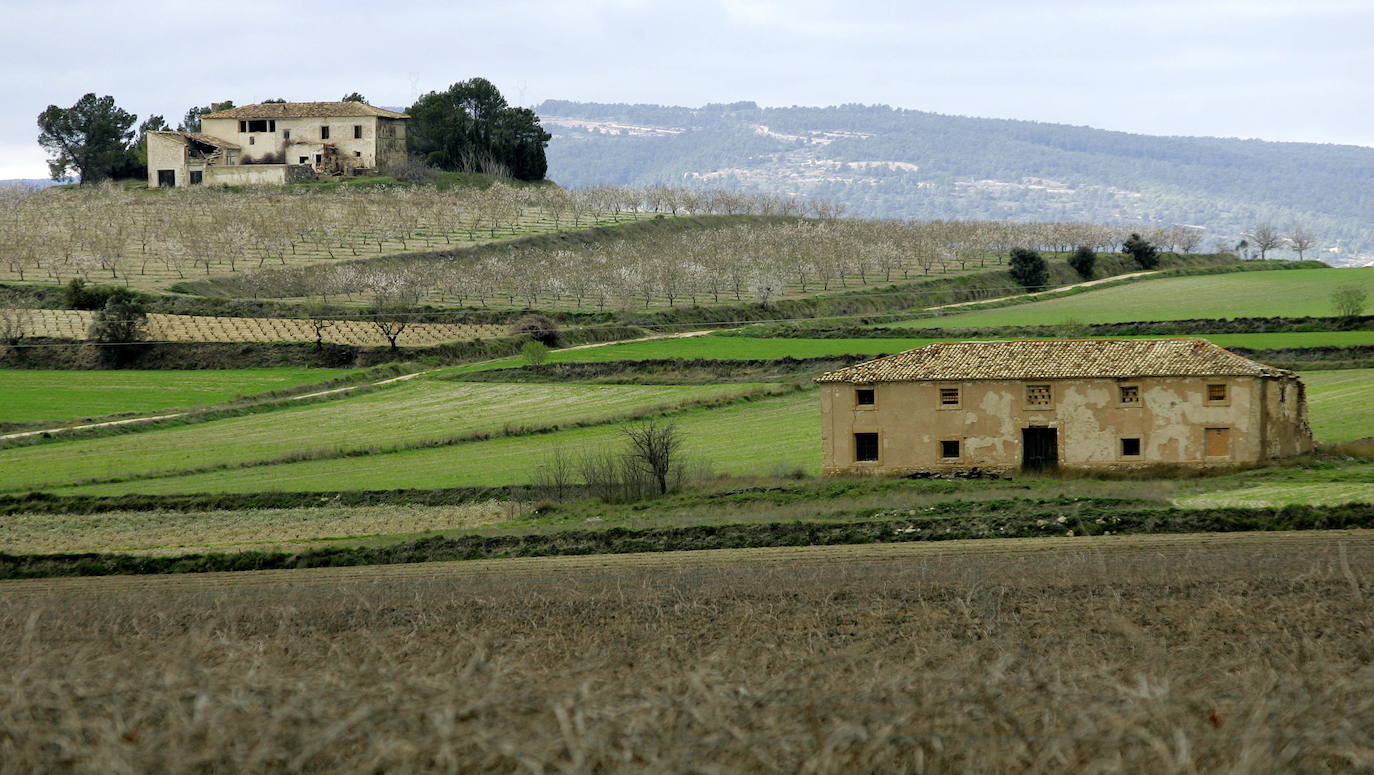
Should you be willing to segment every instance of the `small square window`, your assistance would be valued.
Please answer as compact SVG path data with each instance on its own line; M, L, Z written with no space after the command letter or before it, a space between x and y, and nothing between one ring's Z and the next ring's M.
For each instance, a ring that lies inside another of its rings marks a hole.
M300 164L304 164L308 163L308 156L300 156L299 158L299 162Z
M859 462L876 462L879 458L879 445L877 433L854 433L854 450L855 460Z
M291 133L290 134L290 129L284 129L283 132L283 139L290 139Z
M194 185L201 184L203 180L203 171L189 171L189 184Z
M1048 407L1051 403L1051 386L1047 384L1034 384L1026 386L1026 402L1028 406L1039 407Z
M1122 457L1137 457L1141 455L1141 440L1138 438L1122 438L1120 440Z
M942 440L940 443L940 449L941 457L945 459L956 459L961 457L961 442L958 440Z
M1119 392L1120 404L1136 405L1140 404L1140 399L1139 386L1119 386Z
M1227 392L1225 384L1208 384L1206 390L1207 402L1220 402L1227 400Z
M959 388L940 388L939 392L940 406L958 406L960 402L960 392Z
M361 157L361 152L359 151L355 151L354 153L355 157Z
M360 125L354 125L353 130L353 135L354 139L361 139L363 136L363 127Z
M859 388L855 390L855 403L859 406L872 406L876 404L875 394L875 390L871 388Z
M330 139L330 126L321 126L320 131L320 139Z

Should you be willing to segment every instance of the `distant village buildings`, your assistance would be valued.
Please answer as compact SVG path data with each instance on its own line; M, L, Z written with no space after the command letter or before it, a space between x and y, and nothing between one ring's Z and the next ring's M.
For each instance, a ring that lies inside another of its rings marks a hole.
M335 102L261 103L202 115L200 132L159 131L147 133L149 187L180 187L200 185L237 185L282 184L312 179L321 175L352 175L372 172L406 160L406 115L355 101Z
M824 473L829 474L904 474L977 470L999 473L1057 468L1119 469L1152 465L1223 466L1258 462L1305 453L1312 448L1303 383L1291 372L1266 366L1199 339L1158 340L1039 340L938 343L820 375Z

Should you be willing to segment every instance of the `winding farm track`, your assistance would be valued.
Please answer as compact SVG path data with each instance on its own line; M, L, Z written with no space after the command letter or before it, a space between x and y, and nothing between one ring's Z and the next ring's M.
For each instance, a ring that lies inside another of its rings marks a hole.
M1240 570L1262 569L1282 575L1307 574L1344 578L1360 595L1370 583L1369 569L1374 566L1374 530L1332 530L994 539L827 546L804 546L495 559L345 567L136 576L67 577L0 581L0 601L19 595L109 594L115 592L225 591L293 587L441 582L461 581L479 594L483 582L542 581L562 584L573 578L632 572L656 574L797 571L819 574L846 573L860 566L925 571L938 578L959 572L967 563L981 560L1002 563L1035 562L1052 554L1072 556L1084 573L1066 576L1061 583L1080 584L1093 574L1095 583L1116 584L1118 569L1134 567L1148 574L1161 563L1185 564L1207 577L1224 579Z

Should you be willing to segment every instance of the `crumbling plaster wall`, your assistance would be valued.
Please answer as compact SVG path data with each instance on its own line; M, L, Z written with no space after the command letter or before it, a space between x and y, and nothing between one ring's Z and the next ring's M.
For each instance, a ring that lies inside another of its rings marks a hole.
M977 468L1003 472L1021 467L1023 428L1040 426L1058 429L1059 464L1066 467L1123 468L1156 464L1230 465L1298 454L1312 447L1298 381L1250 377L1042 380L1035 384L1052 384L1052 399L1047 409L1027 405L1025 381L908 382L867 385L832 383L821 386L824 472L890 474ZM879 433L879 461L855 462L854 433ZM1209 457L1205 452L1205 428L1229 428L1229 455ZM941 457L940 441L959 440L961 454L956 460ZM876 402L870 407L855 404L855 388L874 388ZM1140 396L1139 404L1121 404L1119 387L1137 385ZM960 401L955 407L940 405L940 388L958 388ZM1206 401L1208 384L1226 384L1227 396L1223 402ZM1140 456L1123 456L1121 447L1122 438L1140 438Z

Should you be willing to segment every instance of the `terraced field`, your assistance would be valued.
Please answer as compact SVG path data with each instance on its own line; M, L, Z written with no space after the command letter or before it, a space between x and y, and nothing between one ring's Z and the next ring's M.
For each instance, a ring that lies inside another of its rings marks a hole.
M1084 291L1073 295L996 309L960 313L887 325L915 328L928 327L970 327L1016 325L1056 325L1068 322L1103 323L1204 318L1328 316L1334 314L1329 298L1332 291L1346 285L1358 285L1374 290L1374 268L1310 269L1253 272L1156 279L1112 287Z
M922 337L902 338L772 338L705 335L555 351L549 353L548 362L586 362L627 361L672 358L738 360L821 357L839 355L875 355L895 353L943 340ZM1316 332L1198 335L1223 347L1257 349L1297 348L1320 346L1374 346L1374 331L1346 331L1342 332ZM454 373L516 366L525 362L519 357L511 357L454 369ZM1120 337L1125 338L1159 338L1155 337Z
M355 457L307 460L259 467L75 487L62 486L77 481L186 467L179 459L180 450L195 450L199 461L230 464L300 450L328 448L325 438L342 448L364 446L369 436L378 444L435 437L401 419L381 420L364 434L339 425L362 420L358 407L391 405L383 393L348 401L356 407L341 417L269 415L236 432L224 450L201 434L212 425L181 429L178 444L159 443L160 453L143 446L146 459L131 464L108 460L110 453L91 454L85 442L0 452L0 489L13 491L41 487L81 494L172 493L424 488L521 484L530 482L548 450L560 447L574 454L618 444L619 428L611 425ZM732 474L815 473L820 466L819 403L813 390L717 408L690 410L676 417L690 456L718 472ZM1305 373L1315 436L1325 442L1347 441L1371 434L1370 418L1374 416L1374 369ZM575 387L635 390L626 386L517 386L483 383L482 400L502 405L511 396L534 396L541 387L561 396ZM522 411L514 409L509 416L554 421L537 398ZM309 433L312 420L318 424L314 445L282 445L280 438ZM608 417L620 413L589 398ZM268 423L272 436L254 440ZM458 435L457 425L445 425L445 435ZM668 393L675 400L703 393ZM574 410L588 414L587 403Z
M148 315L147 339L151 341L196 342L313 342L317 336L311 321L302 319L195 316L153 313ZM419 347L449 342L504 336L509 326L471 324L410 323L398 337L397 346ZM95 313L81 310L29 310L27 314L31 336L84 340ZM384 346L389 342L373 322L365 320L332 320L322 334L323 341L356 346Z
M0 451L0 491L25 491L92 479L138 477L160 472L214 466L233 466L258 461L366 452L394 446L419 444L482 433L498 434L507 429L607 420L704 399L734 396L767 387L746 384L689 386L519 385L460 383L418 379L357 397L198 424L95 439L57 442ZM375 483L398 473L381 461L405 460L394 455L348 458L363 472L381 465L387 473L364 477ZM266 469L244 469L248 489L270 488ZM534 454L551 435L523 438L522 452L532 467ZM365 489L373 486L359 482L340 482L336 489ZM151 482L122 485L139 491L156 486ZM484 461L486 472L499 463ZM381 488L408 486L398 483Z
M60 491L85 494L292 491L463 487L529 483L548 451L559 446L574 455L620 447L619 427L611 425L568 430L535 436L511 437L361 457L348 457L73 488L56 488ZM712 409L690 410L674 417L685 439L684 454L722 473L760 475L801 470L814 473L820 466L819 402L813 390ZM63 477L69 482L82 475L113 476L121 469L118 465L105 466L85 455L50 461L49 466L63 466ZM50 486L61 480L45 474L34 477L12 476L5 472L6 489L33 489L33 485L19 483L40 478ZM10 469L9 458L0 452L0 468ZM490 385L502 395L510 386Z
M56 423L121 413L144 413L224 402L243 396L320 382L347 374L348 370L298 368L258 368L235 370L155 371L96 371L0 370L0 423L21 423L47 421Z

